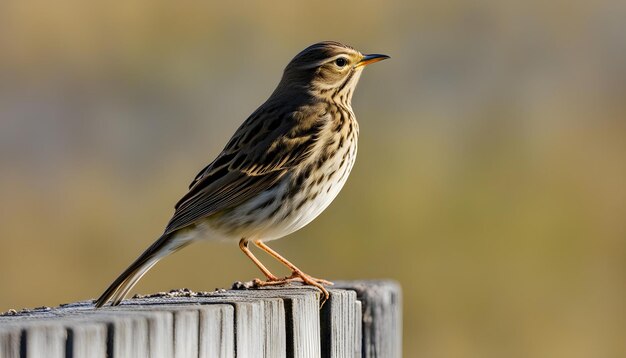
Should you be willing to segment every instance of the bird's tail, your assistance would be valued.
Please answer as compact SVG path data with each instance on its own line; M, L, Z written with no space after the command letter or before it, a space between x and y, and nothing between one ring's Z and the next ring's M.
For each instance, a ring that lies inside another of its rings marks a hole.
M184 247L190 241L176 240L174 236L176 233L170 233L162 236L156 241L131 264L105 291L95 302L95 308L101 307L110 300L112 300L111 306L119 305L122 300L147 271L153 267L160 259Z

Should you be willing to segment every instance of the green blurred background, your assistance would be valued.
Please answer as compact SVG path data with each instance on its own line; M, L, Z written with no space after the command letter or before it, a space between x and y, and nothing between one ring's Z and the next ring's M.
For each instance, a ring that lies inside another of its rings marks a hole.
M362 127L358 161L347 185L333 205L311 225L272 246L313 275L331 279L394 278L404 286L404 345L406 357L626 357L626 119L626 3L622 1L307 1L189 2L149 1L3 0L0 9L0 310L47 305L95 297L161 232L179 198L197 172L219 152L239 123L270 95L289 59L311 43L332 38L364 51L390 54L393 59L367 68L352 104ZM160 262L134 290L145 293L183 287L206 291L260 274L235 245L203 242Z

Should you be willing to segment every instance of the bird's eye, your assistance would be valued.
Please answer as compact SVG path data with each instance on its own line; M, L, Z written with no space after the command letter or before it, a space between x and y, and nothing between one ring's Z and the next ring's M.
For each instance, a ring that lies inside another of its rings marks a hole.
M341 57L335 60L335 64L339 67L343 67L347 64L347 60L345 58Z

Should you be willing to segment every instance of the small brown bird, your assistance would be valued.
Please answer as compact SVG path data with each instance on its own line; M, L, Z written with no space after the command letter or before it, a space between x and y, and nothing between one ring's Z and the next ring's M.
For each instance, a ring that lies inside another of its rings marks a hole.
M390 57L378 54L363 55L353 48L337 42L328 41L311 45L295 56L287 66L280 82L268 100L262 105L241 125L216 159L202 170L190 184L189 191L175 206L175 211L162 236L142 254L116 279L96 301L96 307L101 307L112 298L112 305L118 305L140 278L162 258L197 240L216 240L239 241L239 247L265 275L266 281L255 279L256 286L275 285L298 281L317 287L324 295L322 302L330 297L324 286L333 283L309 276L266 245L265 242L283 237L305 226L325 210L342 188L353 166L357 151L358 126L351 105L352 96L362 71L367 65ZM247 248L250 241L289 268L293 274L284 278L279 278L270 272Z

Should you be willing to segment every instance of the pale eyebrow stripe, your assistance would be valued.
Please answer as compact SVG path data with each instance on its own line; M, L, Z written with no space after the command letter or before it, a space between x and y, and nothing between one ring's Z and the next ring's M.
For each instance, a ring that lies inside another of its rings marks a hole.
M325 63L331 62L336 60L338 58L343 57L349 60L348 54L346 53L343 53L336 55L327 59L318 61L312 64L305 66L299 67L305 69L309 69L315 67L317 67Z

